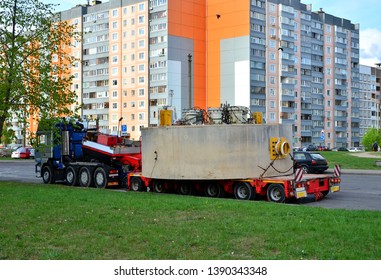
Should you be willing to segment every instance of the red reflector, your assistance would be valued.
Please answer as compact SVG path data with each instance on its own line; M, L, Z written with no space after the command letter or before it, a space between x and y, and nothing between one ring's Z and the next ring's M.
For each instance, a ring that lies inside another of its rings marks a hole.
M117 174L118 172L118 170L113 169L115 170L110 170L109 174Z
M314 165L316 165L316 161L314 160L312 160L311 164Z

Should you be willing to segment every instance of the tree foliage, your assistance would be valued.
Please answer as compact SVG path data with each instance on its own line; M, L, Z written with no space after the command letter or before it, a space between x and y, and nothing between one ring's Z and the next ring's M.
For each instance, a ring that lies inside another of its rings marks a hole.
M72 77L70 73L70 69L77 59L67 51L75 42L80 40L80 33L76 31L76 27L64 21L60 21L59 14L54 14L54 5L41 3L37 0L0 0L0 139L3 133L4 124L10 121L10 117L16 117L22 123L27 123L27 119L34 118L37 122L41 119L55 118L59 116L74 114L70 105L75 103L77 99L76 93L71 89Z
M381 143L381 130L379 130L375 128L368 128L363 138L362 143L366 150L372 150L372 146L374 142L377 142L380 147Z

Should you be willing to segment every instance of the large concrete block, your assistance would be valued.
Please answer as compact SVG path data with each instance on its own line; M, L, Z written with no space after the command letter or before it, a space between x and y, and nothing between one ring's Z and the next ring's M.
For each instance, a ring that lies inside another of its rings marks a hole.
M292 127L288 125L253 125L239 124L237 125L211 125L146 128L142 130L142 168L143 176L160 179L191 179L198 180L221 179L239 179L286 175L278 172L291 173L293 163L289 155L285 159L270 161L270 137L285 137L291 145L292 137ZM273 167L267 168L273 163Z

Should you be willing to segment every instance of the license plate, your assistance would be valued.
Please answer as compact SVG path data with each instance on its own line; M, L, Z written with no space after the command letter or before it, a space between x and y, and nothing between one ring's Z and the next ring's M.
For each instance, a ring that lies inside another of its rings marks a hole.
M336 192L340 191L340 186L332 186L331 188L331 192Z
M116 186L120 184L117 182L108 182L108 184L106 185L111 186Z
M307 197L307 193L304 187L302 188L296 188L296 197L297 199L305 197Z

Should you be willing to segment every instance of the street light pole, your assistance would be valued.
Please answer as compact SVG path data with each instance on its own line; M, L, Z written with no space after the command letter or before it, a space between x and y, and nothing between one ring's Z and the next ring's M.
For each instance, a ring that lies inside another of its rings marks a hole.
M190 110L193 106L192 105L192 65L191 67L192 59L192 55L190 54L188 54L188 70L189 86L189 108Z

